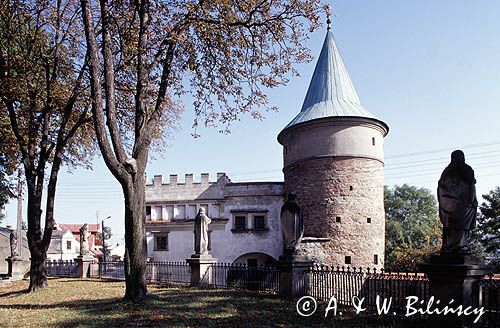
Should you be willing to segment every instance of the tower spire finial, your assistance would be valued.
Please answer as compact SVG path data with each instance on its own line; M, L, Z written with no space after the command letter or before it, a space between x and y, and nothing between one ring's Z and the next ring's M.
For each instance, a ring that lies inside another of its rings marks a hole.
M327 13L326 11L327 19L326 21L327 25L327 30L329 31L331 28L330 10L330 6L328 5L326 9Z

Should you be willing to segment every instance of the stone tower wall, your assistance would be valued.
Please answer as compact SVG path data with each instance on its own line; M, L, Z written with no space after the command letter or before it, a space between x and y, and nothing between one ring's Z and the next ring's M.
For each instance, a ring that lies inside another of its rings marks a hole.
M293 163L284 168L285 186L285 192L296 192L298 202L304 211L304 240L300 247L300 252L323 264L338 266L346 265L358 267L383 267L385 234L385 216L383 204L383 163L374 159L351 157L319 157ZM351 264L345 264L346 256L351 256ZM375 264L375 254L378 258L379 263Z

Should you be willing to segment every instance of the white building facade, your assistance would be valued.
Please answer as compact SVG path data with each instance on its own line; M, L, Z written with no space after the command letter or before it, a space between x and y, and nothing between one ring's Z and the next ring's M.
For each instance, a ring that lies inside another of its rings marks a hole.
M234 183L223 173L218 173L216 181L210 183L208 174L202 174L199 181L195 182L192 174L186 174L184 182L178 182L178 175L171 175L168 183L163 182L162 176L155 176L152 184L146 185L146 231L149 259L156 261L184 261L194 253L194 218L202 206L212 221L209 227L209 251L219 262L230 263L240 263L250 265L267 265L278 259L282 250L282 239L280 225L280 211L284 201L283 182L266 182Z
M57 230L53 230L52 235L51 242L47 251L47 260L74 260L79 255L80 247L79 242L75 238L73 234L69 231Z

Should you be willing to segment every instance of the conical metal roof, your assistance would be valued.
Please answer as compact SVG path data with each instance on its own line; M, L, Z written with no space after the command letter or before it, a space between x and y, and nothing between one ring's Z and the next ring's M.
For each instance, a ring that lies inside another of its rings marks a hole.
M358 117L369 118L378 120L374 115L369 112L361 105L332 33L328 30L325 40L310 83L301 111L284 129L286 129L297 124L316 119L330 117Z

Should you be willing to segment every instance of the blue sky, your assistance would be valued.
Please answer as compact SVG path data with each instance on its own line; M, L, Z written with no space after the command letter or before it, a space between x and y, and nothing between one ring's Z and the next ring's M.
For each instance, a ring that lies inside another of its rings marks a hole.
M462 148L466 155L466 161L475 169L478 194L483 194L500 184L500 56L500 1L430 0L411 1L385 0L356 1L350 0L338 0L333 3L334 13L332 30L362 104L367 109L389 125L390 131L385 140L386 169L384 182L389 186L406 183L435 190L439 175L449 161L449 155L453 149ZM279 113L269 112L264 121L257 121L248 116L233 124L231 135L218 134L217 129L206 128L196 131L203 136L197 139L191 138L193 111L190 103L185 103L185 113L168 150L161 154L155 154L147 169L149 179L156 174L163 174L166 181L169 174L179 174L182 181L185 173L194 173L197 181L201 172L208 172L213 180L217 172L226 172L233 181L282 181L282 148L276 140L277 134L300 110L327 28L322 28L313 33L307 45L315 57L312 63L298 66L302 77L292 79L289 85L269 92L270 103L280 108ZM106 223L112 227L115 243L123 237L123 197L119 185L108 172L101 158L96 158L93 171L77 170L72 173L61 172L59 189L56 199L56 217L61 222L96 222L96 211L101 218L112 216ZM15 224L16 204L8 204L7 209L7 224Z

